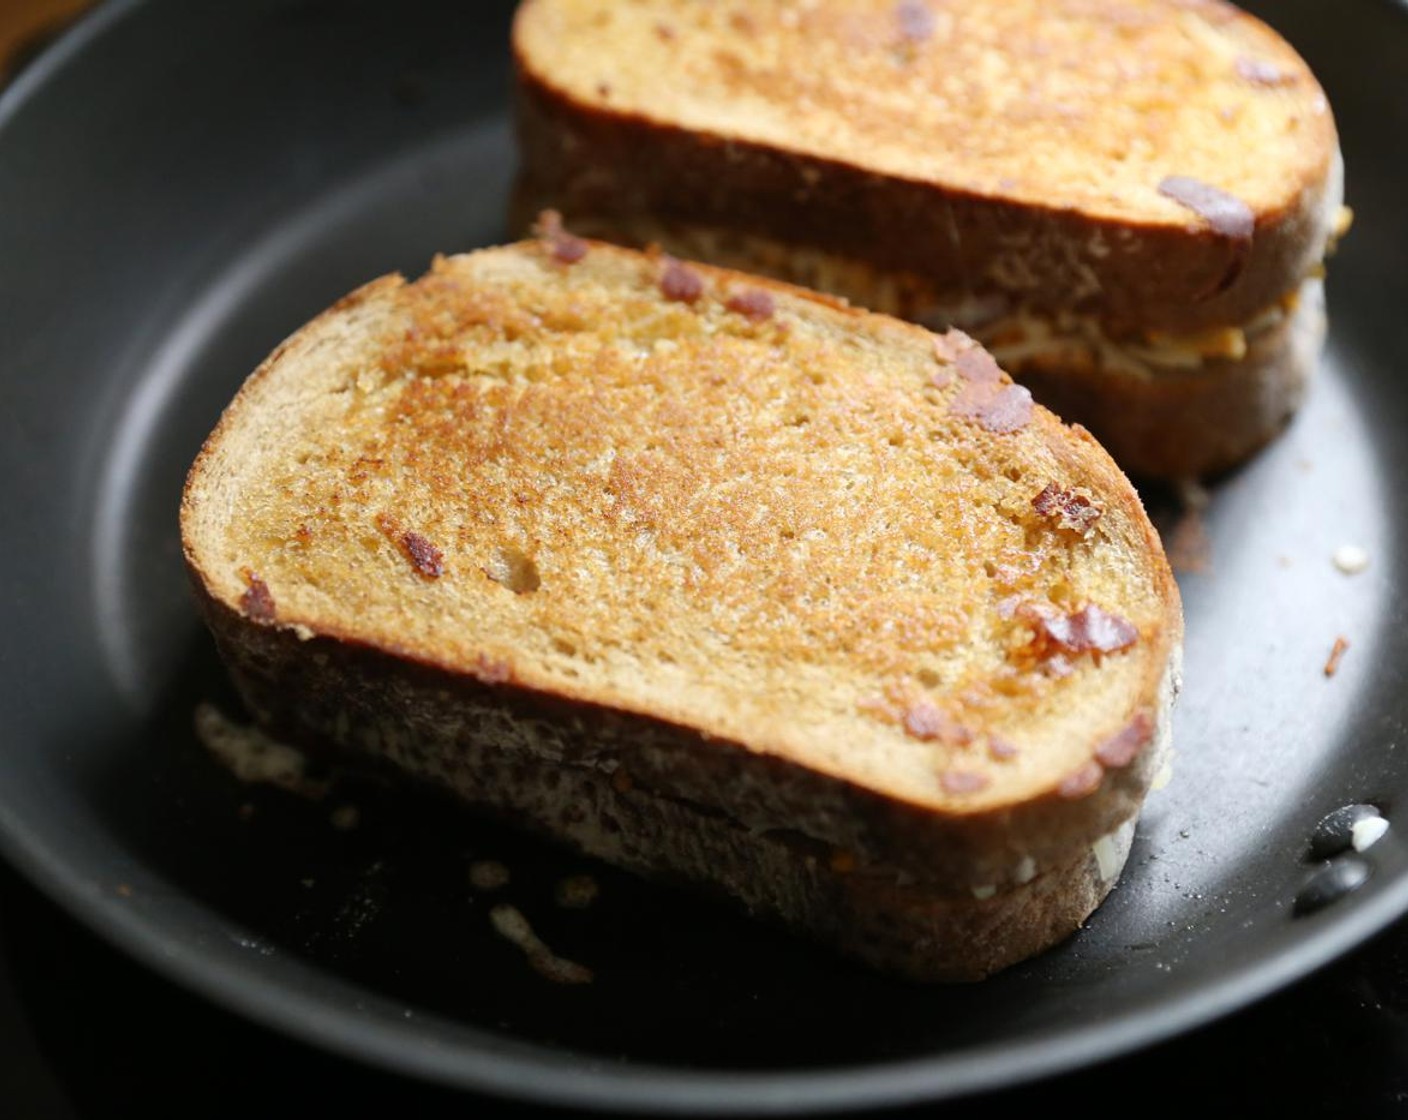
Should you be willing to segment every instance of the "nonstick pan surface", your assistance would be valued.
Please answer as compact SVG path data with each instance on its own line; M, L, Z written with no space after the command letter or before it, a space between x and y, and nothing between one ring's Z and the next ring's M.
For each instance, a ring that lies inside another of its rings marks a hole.
M360 282L394 269L417 275L434 255L501 241L514 156L507 116L507 4L253 1L230 5L110 1L38 61L0 99L0 851L73 914L153 968L258 1021L363 1061L444 1083L529 1099L655 1111L789 1111L942 1099L1074 1068L1167 1038L1257 999L1343 953L1408 910L1408 715L1404 532L1408 459L1408 281L1398 255L1408 240L1408 104L1398 83L1408 24L1397 5L1300 0L1258 9L1309 57L1337 109L1357 226L1330 267L1330 350L1307 407L1278 444L1211 490L1209 567L1182 575L1188 635L1173 784L1151 797L1124 880L1082 933L1055 950L976 987L914 988L879 978L726 912L579 860L427 800L345 782L321 803L238 783L199 747L191 726L199 702L236 709L183 577L175 513L186 466L243 377L292 329ZM1359 890L1315 914L1293 917L1310 832L1323 814L1350 801L1375 803L1394 825L1364 856L1373 874ZM488 909L512 902L556 951L595 968L591 986L547 983L489 927ZM554 905L555 883L588 872L601 885L597 903L579 912ZM496 892L472 885L469 867L483 859L504 864L512 878ZM1330 559L1346 543L1367 550L1368 571L1345 576ZM1338 637L1350 643L1335 675L1322 670Z

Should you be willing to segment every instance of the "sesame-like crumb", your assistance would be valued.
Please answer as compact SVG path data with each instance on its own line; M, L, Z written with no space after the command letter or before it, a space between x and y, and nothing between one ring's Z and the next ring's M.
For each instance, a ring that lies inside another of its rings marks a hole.
M1345 544L1336 549L1332 556L1332 563L1342 573L1348 575L1360 574L1368 568L1370 561L1369 553L1361 547L1350 544Z
M1357 821L1351 825L1351 845L1356 852L1363 852L1379 840L1389 829L1389 823L1387 819L1381 816L1370 816Z
M1344 655L1348 649L1350 644L1347 638L1341 635L1336 637L1329 656L1323 668L1324 677L1331 678L1336 674Z
M243 782L254 784L270 784L315 800L321 799L328 792L328 782L308 778L308 760L302 752L268 737L257 727L239 724L211 704L202 702L196 706L194 721L197 738L214 757Z

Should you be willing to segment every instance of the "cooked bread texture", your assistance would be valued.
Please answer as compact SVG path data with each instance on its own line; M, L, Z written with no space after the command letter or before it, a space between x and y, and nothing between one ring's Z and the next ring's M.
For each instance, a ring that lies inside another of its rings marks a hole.
M242 387L191 469L181 511L188 566L217 643L254 715L279 737L388 761L480 805L625 867L713 890L880 967L918 979L974 979L1037 952L1076 929L1114 883L1143 800L1165 754L1181 632L1180 603L1158 540L1131 486L1092 437L1040 408L966 335L941 335L776 282L578 239L548 220L538 240L446 259L413 284L388 276L355 292L287 340Z
M973 0L822 0L805 6L697 4L681 0L525 0L514 26L522 158L515 219L522 226L542 207L555 207L575 230L819 286L868 307L936 326L960 326L991 347L1021 336L1008 368L1043 389L1069 367L1072 384L1058 388L1069 418L1088 422L1126 468L1150 474L1209 474L1245 457L1276 433L1293 411L1314 363L1314 347L1292 344L1288 321L1346 221L1337 135L1326 99L1302 58L1266 25L1218 0L1018 0L996 4ZM1165 439L1168 449L1146 461L1118 417L1148 412L1151 396L1175 429L1197 433L1229 395L1216 383L1226 373L1277 404L1248 418L1237 438ZM1207 375L1190 392L1189 372Z

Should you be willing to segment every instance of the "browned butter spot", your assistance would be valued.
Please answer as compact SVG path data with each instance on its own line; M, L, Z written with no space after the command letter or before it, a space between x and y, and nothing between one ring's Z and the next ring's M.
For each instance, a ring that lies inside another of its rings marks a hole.
M276 604L270 589L261 577L247 568L243 573L247 588L241 595L240 606L243 613L257 622L270 622L276 619Z

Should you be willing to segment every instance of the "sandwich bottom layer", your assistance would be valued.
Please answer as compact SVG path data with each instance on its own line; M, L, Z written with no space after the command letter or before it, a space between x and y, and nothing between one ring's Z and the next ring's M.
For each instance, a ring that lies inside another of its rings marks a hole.
M1039 313L1022 305L1019 297L993 293L975 297L937 291L919 275L881 270L866 262L736 231L662 222L648 217L568 213L565 220L576 234L634 246L653 244L674 255L764 275L841 297L860 307L901 317L937 330L959 327L977 339L1046 406L1067 421L1087 426L1128 474L1176 480L1211 477L1243 462L1279 434L1297 410L1319 360L1326 329L1322 283L1311 277L1249 322L1191 336L1110 337L1094 318L1073 313ZM526 231L545 199L521 183L515 203L514 221Z
M524 719L420 665L398 670L395 661L272 627L252 626L217 608L210 617L222 655L257 724L280 742L294 744L325 760L368 766L447 792L468 806L638 874L723 898L759 919L791 930L885 973L920 983L976 981L1052 947L1078 930L1114 887L1130 851L1137 817L1129 817L1106 836L1084 836L1044 861L1022 860L1006 883L932 882L883 862L863 863L849 852L776 821L776 827L741 821L723 809L647 787L621 767L609 741L575 744L565 758L560 743L584 732L562 721ZM1176 659L1164 676L1154 739L1146 750L1151 774L1164 768L1170 748L1170 713L1179 672Z

